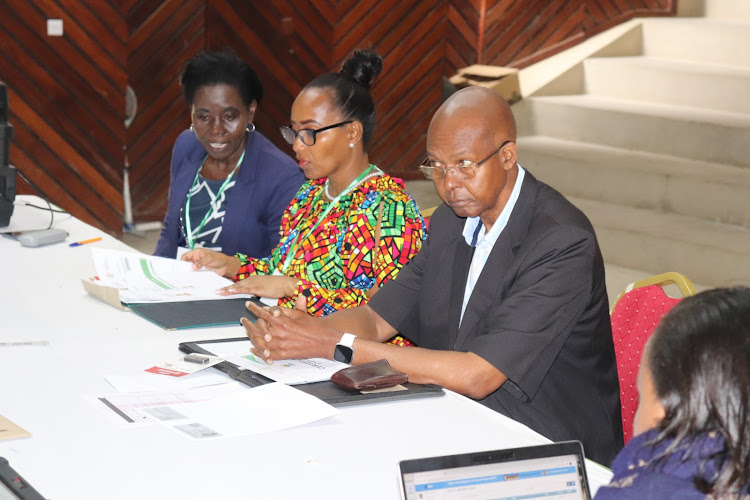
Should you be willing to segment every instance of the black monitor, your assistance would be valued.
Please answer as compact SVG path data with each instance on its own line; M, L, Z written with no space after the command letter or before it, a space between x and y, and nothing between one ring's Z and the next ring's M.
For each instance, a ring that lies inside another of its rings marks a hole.
M2 82L0 82L0 228L9 225L13 211L16 192L16 169L9 164L10 142L13 137L13 127L8 121L9 116L7 86Z

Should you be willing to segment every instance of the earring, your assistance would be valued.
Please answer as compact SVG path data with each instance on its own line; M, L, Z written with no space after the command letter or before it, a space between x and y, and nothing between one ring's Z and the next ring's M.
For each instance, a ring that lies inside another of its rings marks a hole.
M194 127L192 123L191 122L190 129L194 134L195 130L194 132Z
M349 143L349 148L353 149L354 147L354 143L352 142Z
M256 128L254 124L254 123L250 122L246 128L247 132L250 133L254 132Z

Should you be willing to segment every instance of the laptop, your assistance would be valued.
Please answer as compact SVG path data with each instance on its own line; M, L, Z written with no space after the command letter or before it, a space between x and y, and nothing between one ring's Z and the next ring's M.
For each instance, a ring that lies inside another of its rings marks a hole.
M401 493L402 500L435 500L534 499L538 498L574 500L590 500L591 496L587 480L582 444L578 441L569 441L546 445L406 460L399 462Z

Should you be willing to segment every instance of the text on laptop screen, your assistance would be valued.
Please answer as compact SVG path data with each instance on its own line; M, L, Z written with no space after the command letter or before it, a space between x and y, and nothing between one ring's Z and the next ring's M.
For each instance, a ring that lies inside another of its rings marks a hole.
M497 500L522 500L539 498L573 500L585 498L583 491L581 465L576 455L559 456L477 465L420 472L404 473L403 478L406 500L452 500L456 499Z

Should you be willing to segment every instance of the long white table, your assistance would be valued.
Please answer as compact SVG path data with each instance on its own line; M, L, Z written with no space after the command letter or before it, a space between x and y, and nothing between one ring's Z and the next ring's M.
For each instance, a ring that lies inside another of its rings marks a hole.
M160 426L121 428L109 421L83 397L87 395L103 395L115 392L103 376L123 372L137 373L150 365L176 357L178 342L245 335L241 326L167 332L130 312L120 311L84 293L79 278L93 276L90 246L130 249L119 241L71 217L59 218L55 226L70 232L67 242L38 248L26 248L6 238L0 238L0 342L47 339L49 346L0 347L0 413L32 433L32 437L0 441L0 454L44 495L54 500L113 499L157 499L242 498L265 499L316 498L398 499L397 464L401 459L548 443L547 439L520 424L458 394L448 392L444 397L342 408L342 415L301 427L259 435L203 441L192 440ZM609 471L589 461L587 468L593 491L611 478ZM47 221L49 215L18 206L16 215ZM67 243L102 236L102 242L71 248Z

